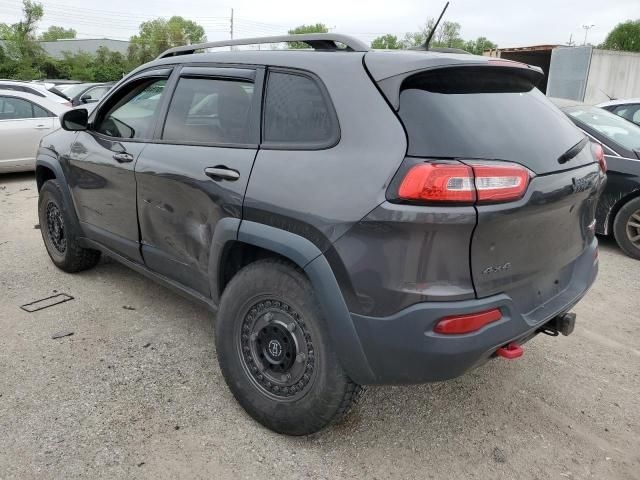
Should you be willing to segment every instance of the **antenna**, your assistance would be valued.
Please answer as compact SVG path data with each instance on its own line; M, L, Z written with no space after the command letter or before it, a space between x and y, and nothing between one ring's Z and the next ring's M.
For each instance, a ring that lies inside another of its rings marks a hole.
M617 99L611 96L603 90L601 89L597 89L606 96L610 101L615 100Z
M432 28L423 45L424 50L429 50L429 44L439 25L441 20L449 5L449 1L447 1L440 15L435 23Z

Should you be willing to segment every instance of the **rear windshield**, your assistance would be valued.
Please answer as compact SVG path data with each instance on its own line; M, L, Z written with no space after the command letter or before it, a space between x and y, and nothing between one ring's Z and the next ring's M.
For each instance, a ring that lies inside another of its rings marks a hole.
M408 155L424 157L480 158L512 161L525 165L537 174L559 169L558 158L585 137L532 83L530 78L513 70L494 67L460 67L434 70L409 77L402 85L399 114L405 126L409 139Z
M616 143L629 150L635 150L640 149L640 128L629 121L605 110L597 107L583 106L577 106L565 109L568 114L579 122L595 130Z

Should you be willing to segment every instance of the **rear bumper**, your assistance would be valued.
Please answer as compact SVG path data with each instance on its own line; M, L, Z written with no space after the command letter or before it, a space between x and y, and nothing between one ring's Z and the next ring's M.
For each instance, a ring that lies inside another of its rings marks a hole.
M515 302L507 294L500 294L485 298L452 302L426 302L413 305L393 315L385 317L373 317L350 314L373 376L367 383L376 384L390 384L419 383L444 380L456 377L488 360L498 348L513 341L523 343L534 337L540 327L557 316L570 310L586 293L596 278L598 267L596 256L597 239L574 262L572 276L567 288L529 312L521 312ZM434 323L445 316L477 312L497 308L502 311L502 319L488 325L476 332L460 335L444 335L433 332Z

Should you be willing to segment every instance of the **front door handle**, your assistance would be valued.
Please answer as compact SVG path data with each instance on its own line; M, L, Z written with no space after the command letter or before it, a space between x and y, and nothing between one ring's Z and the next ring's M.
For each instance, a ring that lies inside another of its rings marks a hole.
M41 125L37 125L33 128L38 129L48 129L51 127L47 125L45 125L39 124Z
M117 153L113 155L113 159L114 159L120 163L128 163L133 161L133 155L132 155L128 153Z
M222 180L237 181L240 177L240 173L225 166L217 166L215 167L208 167L204 169L204 173L215 181Z

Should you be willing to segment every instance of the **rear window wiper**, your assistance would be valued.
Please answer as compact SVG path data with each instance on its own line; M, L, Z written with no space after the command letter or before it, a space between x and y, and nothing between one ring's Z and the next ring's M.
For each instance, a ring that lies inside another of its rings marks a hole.
M585 137L578 143L572 147L563 154L557 159L558 163L563 164L567 162L579 154L589 141L588 138Z

